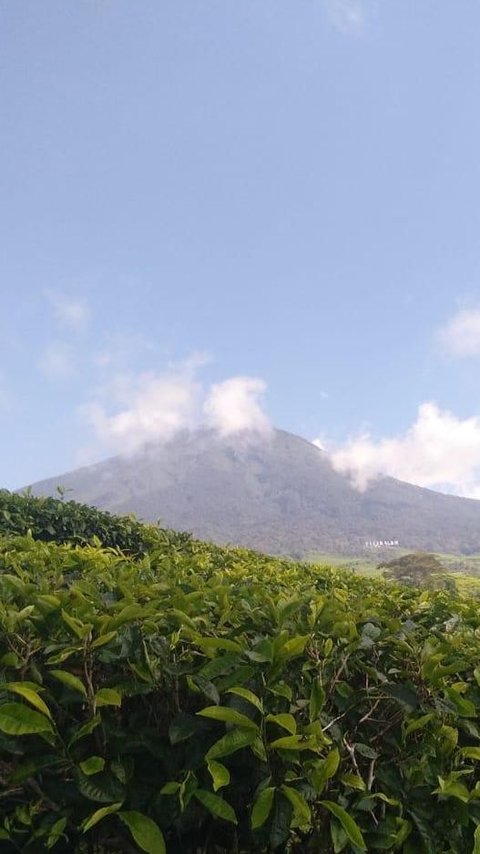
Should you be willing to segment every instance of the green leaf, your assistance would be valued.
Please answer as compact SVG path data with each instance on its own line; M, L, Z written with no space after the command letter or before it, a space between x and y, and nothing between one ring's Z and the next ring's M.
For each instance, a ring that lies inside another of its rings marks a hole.
M159 827L153 820L141 813L136 811L123 811L119 813L120 820L128 827L135 842L141 850L150 854L166 854L166 849L163 835Z
M232 687L243 685L244 683L249 681L255 672L255 668L250 665L240 665L240 667L236 667L233 671L222 677L216 680L216 685L219 692L226 691Z
M346 811L343 807L331 801L326 800L319 802L336 817L342 826L349 839L352 844L362 851L368 851L361 831L358 825L355 821Z
M466 747L461 749L457 754L462 758L467 759L471 759L476 761L480 761L480 747L469 746L471 747Z
M343 828L335 818L332 818L330 825L330 834L332 841L334 854L339 854L347 847L349 840Z
M63 832L67 824L67 817L63 816L56 821L51 827L46 841L46 848L49 850L54 847L63 834Z
M325 657L328 657L332 651L333 647L333 641L331 637L330 637L325 640L324 647L324 651Z
M263 706L262 702L253 692L248 689L241 686L236 686L229 689L226 693L231 693L239 696L246 700L258 709L263 714Z
M87 693L84 685L78 677L68 671L58 670L57 669L48 671L50 675L71 689L82 694L82 695L86 697Z
M95 694L95 704L97 707L106 706L113 706L120 707L122 702L122 695L118 690L110 688L102 688Z
M406 736L413 732L424 728L435 717L434 713L428 713L412 721L406 726L405 731Z
M238 654L227 653L224 655L219 655L208 661L196 675L196 677L208 682L224 676L237 669L239 660Z
M80 644L74 645L64 648L59 652L53 655L49 656L46 663L49 665L63 664L65 661L73 655L79 652L81 648Z
M21 682L11 682L5 684L4 687L11 692L23 697L28 702L44 715L51 719L51 714L47 705L39 695L38 691L41 691L41 686L35 691L29 684L28 686Z
M325 692L322 686L321 680L318 678L312 682L309 706L309 720L312 722L317 719L324 705L326 697Z
M297 727L295 719L291 714L287 713L275 714L277 715L270 714L266 716L266 721L276 724L287 731L294 736L296 733Z
M474 847L472 851L472 854L480 854L480 825L478 825L475 831L474 836Z
M269 816L272 808L275 791L275 787L267 787L260 792L253 806L251 816L251 827L254 830L260 827L265 823Z
M273 643L267 638L265 638L258 643L254 649L246 651L246 656L257 663L267 662L271 663L273 660Z
M105 765L105 761L102 757L98 756L92 756L87 759L81 762L79 766L84 774L88 776L96 774L104 769Z
M438 752L444 756L451 754L456 747L458 742L458 730L455 728L445 724L440 727L438 731Z
M199 647L207 652L219 649L239 653L243 652L243 647L238 642L223 638L204 637L195 640L195 642Z
M173 608L171 612L176 619L180 625L185 626L192 629L197 630L198 628L196 624L187 614L182 611L178 609Z
M110 803L124 800L125 794L125 786L120 782L116 776L108 772L104 771L89 776L85 775L79 771L77 776L78 788L80 792L85 798L101 803Z
M432 794L438 794L449 797L453 797L464 803L468 803L470 799L470 794L466 786L457 779L454 771L446 778L439 777L439 787L433 790Z
M220 703L219 693L214 683L208 680L203 678L199 673L194 676L187 675L186 679L189 689L196 693L202 692L205 696L216 704Z
M326 758L316 763L312 772L312 784L318 794L320 794L323 790L327 781L335 775L338 769L340 762L340 754L338 748L334 748L327 756Z
M287 641L281 648L279 652L279 658L291 658L302 654L310 637L308 634L304 636L297 636Z
M117 636L118 632L114 630L98 637L92 642L91 647L93 649L99 648L107 644Z
M245 715L231 708L220 706L211 706L205 708L197 713L197 715L205 717L214 720L231 724L237 726L248 728L258 731L258 727L257 724Z
M0 665L4 667L11 667L15 669L19 669L21 665L21 661L17 654L12 652L9 652L0 657Z
M269 744L269 749L296 750L304 751L303 750L317 751L320 749L315 738L298 735L293 735L285 737L277 739Z
M287 700L291 701L293 696L292 688L283 681L271 686L267 688L270 692L277 696L285 697Z
M238 750L248 746L252 745L256 738L255 730L235 729L230 731L213 745L208 751L206 755L207 760L222 758L232 754Z
M257 737L252 745L252 751L255 756L262 762L268 762L268 758L263 740L261 737Z
M122 802L118 802L101 808L94 812L83 822L82 827L83 832L86 832L107 816L118 811L122 807Z
M477 711L474 703L471 701L463 697L453 688L447 688L445 691L446 696L450 702L454 705L458 714L462 717L477 717Z
M137 619L144 617L146 613L145 608L137 604L129 604L122 609L117 615L112 617L109 622L108 625L109 630L114 630L128 622L131 622Z
M90 632L92 628L92 624L85 624L76 618L70 615L64 610L62 608L62 617L64 621L78 638L83 640Z
M206 790L198 789L194 793L194 797L214 816L226 821L230 822L236 825L238 822L233 808L225 801L221 797Z
M71 737L69 743L69 747L78 741L87 736L91 734L94 730L101 722L101 717L97 714L85 724L78 729Z
M20 703L7 703L0 706L0 730L8 735L17 736L29 734L36 734L48 732L53 732L51 723L44 715L32 710L26 706Z
M207 766L212 778L214 791L216 792L221 788L230 784L230 772L224 765L214 760L207 760Z
M181 787L181 784L175 781L169 781L160 789L160 794L165 795L174 795L178 792Z
M341 777L341 781L346 785L358 791L366 791L366 785L362 777L356 774L345 774Z
M311 825L311 810L303 795L296 789L286 785L282 785L281 789L285 797L289 800L292 805L294 814L292 826L299 826L303 828Z
M376 750L371 747L371 746L361 742L355 742L354 745L355 751L359 753L362 756L369 759L377 759L379 754Z

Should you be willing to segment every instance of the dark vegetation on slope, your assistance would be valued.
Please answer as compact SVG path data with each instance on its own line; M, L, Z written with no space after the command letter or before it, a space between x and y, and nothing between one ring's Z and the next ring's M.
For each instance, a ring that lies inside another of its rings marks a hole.
M23 535L31 532L33 538L46 542L67 543L78 545L92 544L96 540L105 548L119 549L128 555L139 556L144 555L159 542L184 543L190 539L190 534L161 529L156 526L140 523L133 515L120 517L74 501L48 497L35 497L28 492L21 494L13 494L5 490L0 490L0 534L15 535Z
M361 554L366 541L398 539L402 549L470 554L480 551L480 502L438 493L389 478L377 479L363 494L353 489L348 478L333 469L327 454L297 436L276 429L269 438L222 440L210 430L178 434L171 442L147 446L133 457L118 457L41 482L32 487L34 494L55 496L58 484L67 489L69 497L120 514L135 513L141 518L177 529L190 531L199 538L251 547L267 553L302 558L314 553Z
M17 535L22 499L12 499L12 532L8 528L8 498L3 494L3 536L0 541L0 852L119 854L144 851L153 854L220 854L388 851L409 854L476 854L480 849L480 616L477 603L443 591L424 591L363 579L327 568L290 563L240 549L225 549L164 532L147 532L153 540L146 551L137 547L140 533L130 520L111 519L111 537L132 523L130 542L125 528L124 552L97 542L79 547L76 529L69 544L60 507L58 543ZM77 508L84 516L83 538L98 537L105 515ZM52 505L47 502L48 522L38 515L29 527L34 535L53 537ZM33 521L27 498L24 512Z

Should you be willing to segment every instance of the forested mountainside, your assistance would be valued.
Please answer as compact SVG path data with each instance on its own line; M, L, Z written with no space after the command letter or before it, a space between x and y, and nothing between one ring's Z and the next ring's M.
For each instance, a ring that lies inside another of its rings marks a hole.
M238 544L271 553L300 557L316 552L355 554L363 549L366 541L398 539L401 547L411 550L469 553L480 551L480 502L438 493L389 478L378 479L363 493L353 489L348 478L334 470L327 454L305 440L283 431L274 431L268 440L222 440L212 432L202 430L179 435L170 442L148 446L132 456L118 456L32 485L34 495L56 495L60 484L73 499L121 514L133 512L147 521L161 520L163 525L192 532L196 536L222 543Z

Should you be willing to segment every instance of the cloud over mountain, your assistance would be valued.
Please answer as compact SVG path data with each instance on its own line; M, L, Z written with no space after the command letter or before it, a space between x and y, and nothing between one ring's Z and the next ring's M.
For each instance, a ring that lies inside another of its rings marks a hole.
M262 379L241 376L232 378L212 386L204 403L204 409L209 425L214 427L221 435L225 436L244 431L253 431L259 433L267 433L271 428L269 420L262 407L261 398L266 389L266 384Z
M160 372L124 373L116 374L98 388L89 403L81 407L81 416L93 432L95 440L102 450L120 453L133 453L148 442L168 441L178 432L185 429L192 430L205 423L224 437L247 432L265 435L271 425L260 403L266 385L261 379L245 376L233 377L208 387L198 377L199 370L205 363L205 358L193 356L181 363L175 364Z
M474 498L480 498L480 418L474 416L462 419L441 408L433 402L426 402L419 407L416 420L405 433L394 437L376 440L366 433L352 439L332 453L332 462L337 471L349 474L355 487L362 491L376 478L386 474L418 485Z

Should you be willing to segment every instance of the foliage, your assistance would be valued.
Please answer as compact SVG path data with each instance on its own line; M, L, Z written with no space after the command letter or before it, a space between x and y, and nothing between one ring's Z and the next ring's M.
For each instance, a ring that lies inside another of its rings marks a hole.
M184 542L190 535L167 531L161 531L152 525L144 525L137 521L134 516L116 517L107 512L72 501L51 498L35 497L27 492L22 495L0 490L0 535L24 535L30 531L35 539L50 542L84 544L92 543L94 537L103 547L118 549L133 555L143 555L158 542L166 539L175 542Z
M329 569L276 560L246 551L160 537L145 556L135 559L101 546L47 543L26 536L0 539L0 848L1 852L100 854L146 851L171 854L273 852L403 852L407 854L471 854L479 849L480 803L480 615L475 604L447 591L420 591Z
M388 562L379 563L379 569L383 568L385 578L406 585L434 589L445 587L453 591L455 587L455 583L452 577L446 575L445 568L437 557L433 554L421 552L404 554Z

